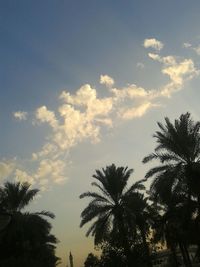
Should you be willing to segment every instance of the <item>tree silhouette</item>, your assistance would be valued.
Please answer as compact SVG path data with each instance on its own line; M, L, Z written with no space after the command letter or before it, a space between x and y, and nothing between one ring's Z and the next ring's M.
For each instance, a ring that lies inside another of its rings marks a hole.
M80 198L91 197L92 199L88 206L83 211L81 214L82 219L80 225L81 227L94 219L96 219L92 224L86 234L86 236L90 235L94 236L94 241L95 245L102 243L104 241L117 242L123 247L127 260L127 265L132 267L132 260L131 247L134 236L134 231L135 219L134 215L127 204L127 199L130 194L144 188L144 186L139 182L134 183L131 187L127 188L127 182L133 170L126 167L117 167L113 164L101 170L97 170L93 177L98 182L93 182L92 186L96 187L100 192L87 192L80 195Z
M200 122L194 122L190 117L190 113L181 114L180 118L175 120L173 125L168 118L165 118L165 125L158 123L159 129L152 137L156 138L157 145L153 153L152 153L143 159L144 163L154 160L157 160L162 164L152 168L146 173L146 179L153 177L154 179L151 185L150 190L153 195L159 199L165 199L172 196L178 192L186 197L187 206L185 206L186 215L185 213L185 219L182 226L185 232L189 232L192 219L194 212L192 201L193 198L198 198L198 203L200 200L200 192L199 188L200 184L200 173L199 169L200 163L200 136L199 132L200 126ZM186 266L191 266L189 255L187 249L187 244L185 244L183 248L186 255ZM199 206L197 211L200 211Z
M58 259L55 255L55 245L58 241L54 236L50 234L51 224L44 217L54 218L54 214L46 211L32 213L28 212L21 212L33 199L40 190L34 189L30 189L30 184L26 183L13 183L7 182L4 186L0 188L0 204L2 209L11 215L11 220L8 226L2 232L0 236L0 245L1 249L0 262L6 266L16 266L25 267L29 263L41 267L45 266L50 267L54 267L58 260Z
M98 257L93 254L94 253L89 253L84 263L84 267L98 267L99 261Z

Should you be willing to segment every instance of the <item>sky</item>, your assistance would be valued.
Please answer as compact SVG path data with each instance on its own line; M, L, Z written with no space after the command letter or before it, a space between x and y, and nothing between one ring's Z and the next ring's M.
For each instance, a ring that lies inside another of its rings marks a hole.
M155 140L151 137L158 128L156 122L163 122L166 116L173 120L189 110L194 120L200 120L199 90L200 72L200 15L200 2L192 0L149 1L145 0L33 0L0 0L0 7L0 139L0 180L2 185L5 181L27 181L40 190L40 194L29 207L30 211L48 210L55 213L56 219L52 222L53 232L59 240L57 254L63 261L60 267L66 266L70 250L73 254L75 267L81 267L88 253L93 251L93 239L84 237L88 226L80 229L80 214L88 202L79 198L80 194L91 189L92 176L96 170L114 163L118 166L126 166L135 169L129 183L142 179L150 166L142 165L142 158L154 150Z

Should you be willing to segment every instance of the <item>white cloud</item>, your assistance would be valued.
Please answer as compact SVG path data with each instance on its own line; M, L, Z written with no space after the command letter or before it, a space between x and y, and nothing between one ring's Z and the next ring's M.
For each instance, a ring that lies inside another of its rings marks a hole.
M170 82L168 83L162 88L161 93L162 96L170 97L172 93L177 91L183 88L185 82L193 78L199 74L199 70L197 70L192 59L179 59L173 56L167 56L163 57L157 54L149 53L148 55L150 58L163 64L163 66L161 70L162 73L168 75L170 79Z
M12 160L8 161L0 161L0 181L5 179L9 177L12 173L15 167L15 162Z
M56 158L58 156L57 153L58 148L55 144L51 143L47 143L45 144L44 144L41 151L37 153L32 153L32 160L35 161L41 158L48 157L50 154L52 158Z
M73 95L68 92L64 91L60 94L60 99L64 101L58 108L59 117L56 117L54 112L50 111L45 107L38 108L36 114L36 118L41 122L45 122L52 126L54 133L51 138L55 145L59 147L64 150L69 149L85 139L90 139L94 142L98 142L100 133L99 123L112 126L112 121L108 118L108 114L112 111L113 105L113 101L111 97L101 98L97 98L97 91L88 84L85 84ZM50 143L48 147L44 147L40 154L49 153L45 151L54 149L56 147L49 147ZM36 158L36 154L32 155Z
M59 107L60 116L63 118L63 123L62 123L57 127L56 132L54 136L54 140L59 147L63 149L68 149L85 139L90 138L95 142L98 141L99 129L99 128L94 122L95 118L98 117L98 106L97 108L96 106L97 110L94 110L94 114L88 111L88 107L85 112L81 112L80 110L75 108L74 106L68 104L64 104ZM103 115L105 111L103 109L102 113ZM101 109L99 112L101 116ZM92 102L91 103L93 106ZM96 112L96 117L95 115Z
M116 126L118 121L129 120L142 117L151 109L158 107L163 98L170 97L176 92L182 89L187 81L199 74L192 59L182 58L170 55L165 56L155 53L148 53L149 58L159 63L160 67L161 73L168 76L169 81L160 88L149 89L133 84L128 84L122 88L117 86L113 87L114 83L114 79L107 75L101 75L100 79L100 83L106 85L107 89L102 98L98 94L98 90L89 84L85 84L72 93L66 90L61 93L59 97L61 102L56 109L50 110L44 105L36 109L35 114L36 126L38 127L41 123L45 123L50 126L50 132L40 150L32 153L31 166L31 171L27 171L28 167L23 169L20 164L9 165L7 162L0 162L0 179L14 174L15 178L20 181L28 181L32 184L38 185L42 191L46 190L56 183L57 184L65 182L67 178L66 172L69 167L69 161L68 156L73 148L83 142L88 142L95 143L100 141L102 137L102 129L110 131ZM148 39L144 44L145 47L151 47L160 50L164 45L155 39Z
M63 91L61 95L60 94L60 99L63 99L66 103L79 106L87 106L93 101L96 99L96 90L89 85L90 84L86 84L82 86L81 86L80 90L79 88L75 95L71 95L69 92Z
M184 78L188 79L195 77L193 76L197 74L197 71L194 65L194 62L190 59L186 59L178 63L174 64L171 66L164 68L163 68L162 72L165 74L169 75L171 81L178 85L183 85Z
M35 182L34 177L33 177L26 172L27 171L21 170L17 168L15 171L15 175L14 173L15 179L18 182L24 183L22 182L27 182L32 185L36 183Z
M160 55L152 53L148 53L148 56L152 59L156 61L160 62L166 65L172 65L176 64L176 60L174 56L169 56L161 57Z
M114 79L107 75L101 75L100 78L100 84L104 84L109 87L112 87L114 84Z
M48 184L48 182L50 179L55 183L59 184L64 182L67 179L66 176L65 170L66 166L64 161L60 160L57 160L45 159L41 161L40 162L36 175L35 173L35 176L38 181L39 179L39 183L43 185L43 186Z
M152 107L156 105L154 105L150 102L145 102L147 103L142 103L142 104L136 107L130 108L125 110L121 110L119 114L119 115L122 119L129 120L140 117L142 117L147 111L148 110Z
M145 39L143 45L145 48L152 48L159 51L164 47L164 44L158 40L154 38L149 38L151 39Z
M148 56L152 59L156 61L162 62L161 61L161 57L157 54L152 53L148 53Z
M45 122L49 124L52 128L56 128L57 127L57 123L55 115L53 111L49 111L46 106L43 106L41 107L36 110L36 118L41 122Z
M18 120L20 121L25 120L27 120L28 113L24 111L15 111L17 112L13 112L13 116Z
M116 98L115 98L117 101L122 100L126 99L124 98L132 99L139 98L143 97L143 98L148 96L149 92L145 90L145 89L141 87L138 87L134 84L130 84L132 85L127 85L129 86L121 89L114 88L110 90Z

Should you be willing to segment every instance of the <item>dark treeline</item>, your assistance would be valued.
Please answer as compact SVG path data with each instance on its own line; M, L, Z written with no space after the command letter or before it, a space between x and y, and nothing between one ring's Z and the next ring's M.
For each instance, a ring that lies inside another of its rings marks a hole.
M94 180L91 185L97 190L86 192L80 195L80 198L89 197L91 200L88 205L83 211L81 215L81 227L90 221L91 224L85 236L92 235L94 238L94 245L103 249L99 258L90 253L86 259L84 265L86 267L102 267L107 266L114 267L152 267L153 263L158 247L163 248L168 248L171 252L167 266L174 267L180 266L191 267L194 261L199 264L200 252L200 130L200 122L194 122L188 113L182 115L172 123L167 117L164 124L158 122L158 130L153 136L156 142L156 146L153 152L143 159L144 164L154 160L157 165L149 170L146 174L145 178L127 187L128 180L133 170L126 167L117 167L113 164L101 170L97 170L93 176ZM189 249L192 245L196 248L196 252L195 259L191 259ZM148 191L145 187L146 181L150 181L150 188L148 185ZM181 253L181 263L177 252Z
M155 150L143 159L144 164L153 161L157 164L147 172L144 178L132 184L128 182L133 170L126 167L117 167L113 164L95 172L92 185L96 190L86 192L80 195L80 199L87 198L91 200L81 214L81 227L90 222L90 226L86 234L94 236L94 245L101 250L101 254L98 258L90 252L84 263L84 267L152 267L158 248L168 248L171 252L167 267L180 267L180 258L177 252L181 253L182 266L191 267L194 260L199 263L200 255L200 122L195 122L191 119L190 114L186 113L182 115L172 123L167 117L164 124L158 122L158 130L153 136L156 142ZM14 183L6 182L0 189L0 267L55 267L61 261L55 254L56 245L58 241L55 236L51 234L51 225L50 221L55 215L48 211L34 212L23 211L37 194L38 189L32 189L28 183ZM191 259L189 251L191 246L196 246L195 259Z

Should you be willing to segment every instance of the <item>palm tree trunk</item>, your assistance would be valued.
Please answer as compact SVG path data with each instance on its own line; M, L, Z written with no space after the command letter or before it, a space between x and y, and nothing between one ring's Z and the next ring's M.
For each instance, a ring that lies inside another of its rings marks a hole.
M120 224L119 227L121 239L124 251L126 258L127 263L127 267L133 267L133 262L132 253L130 247L130 245L127 238L127 232L124 226L122 216L118 215Z
M130 246L126 237L126 235L123 235L123 240L122 240L124 251L126 258L127 263L127 267L133 267L133 263L132 254L130 247Z
M188 251L188 247L184 244L183 246L185 251L186 259L187 257L188 267L192 267L190 256Z
M179 242L179 246L182 256L183 262L185 266L185 267L189 267L187 265L187 260L185 254L185 252L181 243L182 242Z
M176 252L176 248L173 246L175 245L171 246L170 250L171 250L174 262L175 266L175 267L179 267L179 265Z
M152 263L151 261L149 247L147 243L146 238L145 231L142 226L139 226L142 239L145 252L145 254L147 262L148 267L152 267Z
M184 245L180 242L179 243L180 250L183 258L183 260L185 267L191 267L192 266L190 260L188 258L186 250Z
M199 194L197 198L198 206L198 214L197 221L198 219L197 224L197 235L198 233L197 244L196 244L198 247L198 251L200 251L200 218L199 220L200 216L200 196Z

